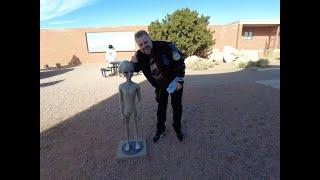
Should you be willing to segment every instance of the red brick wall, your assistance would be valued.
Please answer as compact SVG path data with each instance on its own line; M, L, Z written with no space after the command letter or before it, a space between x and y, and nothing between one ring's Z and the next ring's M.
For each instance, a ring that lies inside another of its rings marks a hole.
M219 48L217 49L223 50L223 46L229 45L235 48L237 47L237 37L238 29L239 27L239 32L238 49L242 49L240 48L251 50L263 50L265 46L266 41L269 37L270 35L275 36L276 36L276 34L277 26L269 27L251 27L247 25L230 24L228 25L215 25L209 26L210 31L215 31L213 34L213 38L215 39L215 43L214 48ZM244 35L245 31L253 31L253 39L251 40L246 40L244 39ZM280 36L277 41L278 42L277 47L279 50L280 46Z
M87 28L59 30L48 30L42 29L40 32L40 61L41 69L46 64L53 67L58 63L62 65L67 65L73 56L77 56L82 63L94 63L105 62L105 53L88 53L85 32L110 32L137 31L141 29L148 30L148 26L120 26L118 27ZM266 38L271 34L276 35L276 27L271 28L261 27L243 27L235 23L234 24L224 25L213 25L209 26L210 31L215 31L213 35L215 42L214 48L218 48L222 51L224 46L229 45L236 48L238 29L240 30L238 48L253 49L264 49ZM129 59L136 52L132 51L130 52L117 52L117 59ZM246 30L253 30L253 40L244 40L243 35ZM280 47L280 38L277 47ZM136 45L136 51L138 48Z
M85 32L106 32L117 31L121 32L126 31L137 31L141 29L147 30L147 26L124 26L122 27L116 27L94 28L71 29L63 30L46 30L42 29L40 32L40 62L41 68L46 64L53 68L58 62L62 65L66 65L70 62L71 58L75 55L80 59L81 63L92 63L105 62L105 53L89 53L87 49L86 39ZM117 59L129 59L134 53L134 51L130 52L117 52Z
M60 63L65 66L71 59L73 55L79 57L81 62L83 62L87 59L86 48L84 30L41 30L40 35L40 65L47 64L50 66L55 66L56 63Z
M270 27L272 26L266 27L256 27L244 26L242 30L242 34L239 38L239 48L251 50L263 50L265 47L266 41L270 38L268 37L273 36L274 39L276 35L277 26ZM248 40L244 39L244 33L247 31L252 31L253 33L253 38L250 40ZM273 43L273 41L270 42ZM279 46L280 45L276 46L279 47Z
M217 49L223 50L223 48L224 46L229 45L233 47L236 47L236 43L238 27L238 24L232 24L228 25L215 25L209 26L210 31L214 31L213 35L213 39L215 39L215 43L214 48L219 48Z

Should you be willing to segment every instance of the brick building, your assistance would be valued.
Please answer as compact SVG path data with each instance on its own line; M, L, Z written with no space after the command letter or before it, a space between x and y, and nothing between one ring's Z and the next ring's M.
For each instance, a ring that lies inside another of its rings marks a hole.
M40 29L40 68L43 68L44 65L48 65L52 67L59 63L62 65L67 65L74 56L80 59L81 63L92 63L105 62L104 52L90 52L88 48L87 32L135 32L141 29L148 30L148 26L119 26L115 27L84 28L66 29ZM209 25L208 28L214 32L213 36L215 40L214 48L222 50L224 46L229 45L238 49L256 51L257 51L261 57L266 49L273 49L276 57L280 57L280 20L241 20L236 22L224 25ZM117 59L130 59L130 58L138 48L135 44L135 49L127 51L126 50L117 52Z

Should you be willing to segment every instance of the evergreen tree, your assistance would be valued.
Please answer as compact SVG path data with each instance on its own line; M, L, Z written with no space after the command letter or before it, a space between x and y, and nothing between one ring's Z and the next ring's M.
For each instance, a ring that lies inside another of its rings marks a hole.
M180 10L177 10L171 14L167 14L165 18L160 22L157 20L153 22L148 26L148 30L152 39L157 40L162 40L171 41L188 56L195 55L205 58L213 45L215 44L214 40L212 36L213 32L208 29L209 20L210 16L199 16L196 11L192 11L188 8L184 8Z

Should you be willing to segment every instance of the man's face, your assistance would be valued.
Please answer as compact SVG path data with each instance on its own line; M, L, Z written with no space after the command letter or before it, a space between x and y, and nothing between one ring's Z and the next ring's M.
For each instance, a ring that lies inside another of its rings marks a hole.
M148 55L150 55L152 47L153 47L151 39L146 35L142 35L142 36L136 39L135 38L137 45L138 45L140 50L144 53Z

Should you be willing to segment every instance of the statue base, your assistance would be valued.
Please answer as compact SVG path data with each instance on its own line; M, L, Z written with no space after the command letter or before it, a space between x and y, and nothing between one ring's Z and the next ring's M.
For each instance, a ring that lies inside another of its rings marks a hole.
M142 157L147 156L147 151L146 140L144 139L138 139L138 141L137 141L140 145L140 149L136 150L135 147L135 143L137 142L133 139L129 139L129 143L130 147L129 151L125 151L124 147L127 142L127 140L123 140L119 142L118 146L116 159L122 159L131 158Z

